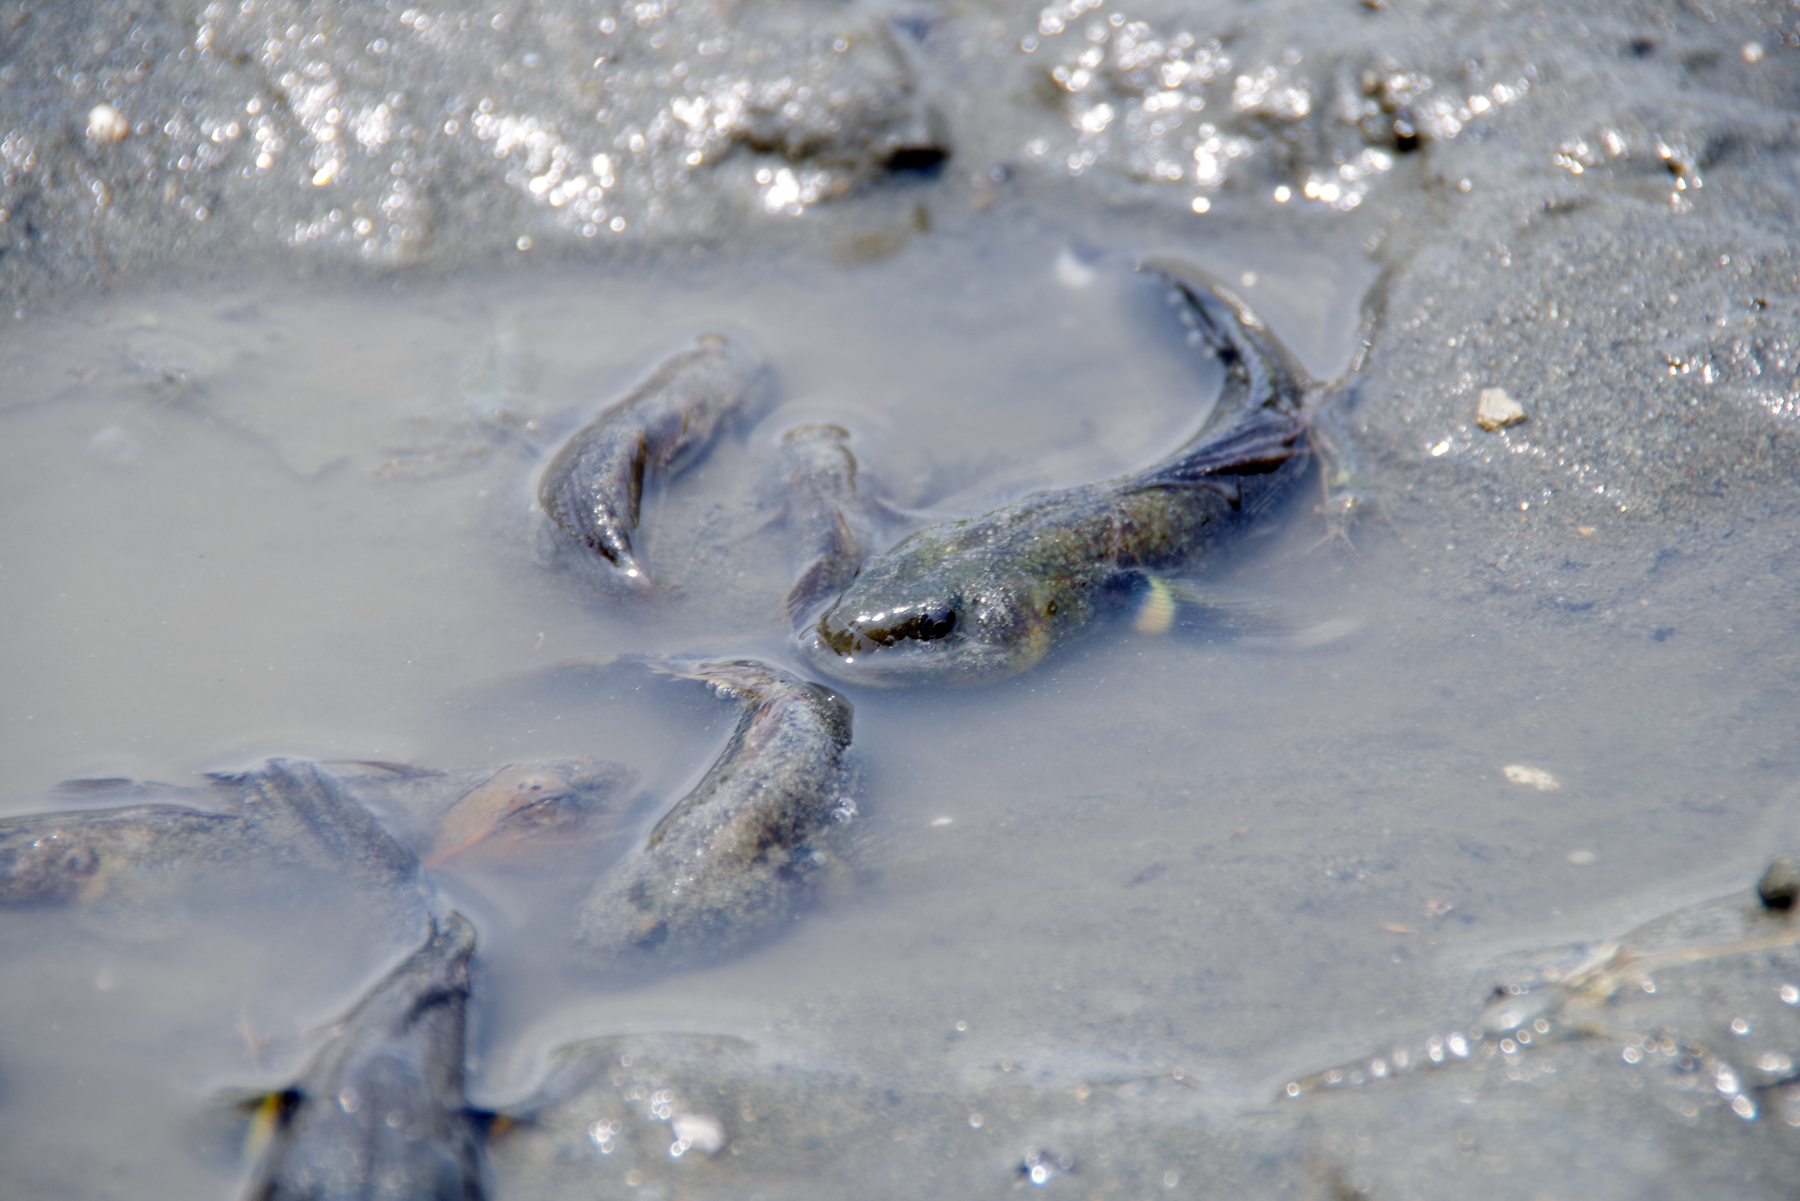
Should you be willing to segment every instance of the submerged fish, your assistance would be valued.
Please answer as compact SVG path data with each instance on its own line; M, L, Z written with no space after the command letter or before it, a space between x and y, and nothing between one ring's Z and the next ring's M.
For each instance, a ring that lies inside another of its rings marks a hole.
M826 861L814 843L821 832L846 815L840 758L851 741L851 705L833 691L753 660L690 661L664 670L709 684L746 704L735 731L699 783L661 818L643 845L605 875L579 909L575 942L579 952L596 963L619 965L648 952L675 958L708 953L772 927L790 916Z
M437 821L434 843L425 857L425 867L435 867L455 857L478 857L493 862L530 862L555 849L589 844L617 830L624 810L619 796L636 778L636 773L616 763L585 759L546 764L519 764L502 768L463 794Z
M415 886L420 866L416 857L397 843L337 777L308 761L276 758L250 773L216 773L213 778L246 787L239 808L248 840L275 856L310 865L331 864L337 872L398 886Z
M484 1117L468 1108L463 1092L465 1013L469 992L468 962L475 945L473 929L459 914L451 913L422 946L381 980L339 1024L339 1031L291 1087L264 1097L255 1107L254 1142L265 1145L248 1201L367 1199L373 1201L478 1201L483 1195L481 1142Z
M695 347L670 358L645 383L571 438L547 468L539 487L539 500L546 514L561 531L611 564L620 579L635 585L648 584L648 577L633 548L645 478L650 473L673 474L708 445L721 421L739 409L756 389L763 368L757 356L742 344L719 334L701 335Z
M944 523L919 531L870 561L800 643L822 669L845 681L874 684L933 682L980 683L1010 676L1035 664L1056 644L1090 625L1107 596L1143 592L1157 571L1194 567L1224 542L1223 535L1272 503L1298 475L1306 459L1314 385L1242 302L1209 280L1203 285L1165 272L1193 327L1224 366L1224 383L1212 416L1200 433L1166 459L1140 473L1081 487L1039 492L977 518Z
M203 786L184 786L119 779L67 780L55 792L105 804L146 803L0 819L0 904L91 901L122 889L142 895L147 883L162 892L193 886L200 875L229 868L251 874L275 862L296 863L336 875L360 862L363 882L412 883L417 870L413 858L375 818L380 814L408 844L426 847L426 867L472 859L492 865L541 864L563 854L591 853L595 843L619 834L637 773L623 764L576 757L487 768L438 771L391 763L341 761L339 765L375 769L347 775L295 760L274 760L254 772L214 774Z
M94 901L113 888L121 875L146 868L177 874L191 860L211 858L231 838L241 832L242 822L233 814L209 812L171 805L145 805L122 808L31 815L0 820L0 904Z
M154 795L196 801L202 808L165 803L24 816L0 821L0 903L91 901L115 894L142 895L195 887L201 878L232 872L253 883L273 867L314 871L416 903L418 870L417 858L396 843L338 779L309 762L276 758L252 772L214 774L211 785L197 788L133 784L129 781L82 781L68 789L89 796L135 797Z
M813 423L793 427L782 436L782 463L788 475L787 521L799 545L801 567L784 603L784 611L796 628L807 620L819 602L844 590L872 549L873 523L856 486L857 461L847 446L848 432L833 424Z

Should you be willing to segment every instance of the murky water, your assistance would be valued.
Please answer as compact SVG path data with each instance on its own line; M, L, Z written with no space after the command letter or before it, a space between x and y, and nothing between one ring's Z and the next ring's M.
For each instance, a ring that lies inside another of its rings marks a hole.
M791 662L779 606L792 572L772 481L778 433L805 419L844 423L865 471L901 507L980 506L1038 486L1095 479L1153 460L1196 425L1213 382L1152 286L1052 229L974 226L871 265L755 261L651 275L541 272L351 290L295 283L204 293L132 293L10 327L0 345L0 579L4 806L28 813L56 780L90 775L173 780L278 754L460 766L588 754L635 766L650 797L673 798L712 755L731 715L702 691L621 671L572 682L527 674L567 658L656 650L758 655ZM1684 611L1647 637L1634 610L1662 603L1654 580L1602 608L1533 617L1433 593L1429 573L1455 534L1369 523L1334 543L1306 499L1239 560L1228 583L1357 632L1305 652L1104 631L1015 680L972 692L853 692L861 788L852 854L855 883L780 939L732 961L624 991L562 968L561 884L527 875L445 873L437 885L481 930L473 1094L492 1106L526 1093L555 1045L596 1035L682 1030L770 1042L914 1092L969 1093L1017 1080L1047 1091L1179 1072L1185 1100L1218 1120L1267 1105L1281 1080L1468 1002L1473 964L1503 948L1549 939L1601 903L1644 914L1740 877L1774 835L1791 765L1792 699L1768 692L1780 606ZM203 901L153 922L76 910L1 913L0 1192L24 1196L220 1196L236 1178L199 1132L218 1089L286 1081L329 1023L409 940L342 940L331 895L276 896L218 913ZM779 374L774 405L646 505L644 554L664 589L652 603L624 605L537 561L534 477L559 440L700 330L746 333ZM1240 244L1199 258L1233 275L1263 263L1248 293L1313 369L1328 376L1346 364L1366 270ZM971 1120L967 1153L1004 1165L1029 1148L989 1145ZM1509 764L1550 772L1555 792L1507 780ZM1750 530L1777 554L1792 532Z

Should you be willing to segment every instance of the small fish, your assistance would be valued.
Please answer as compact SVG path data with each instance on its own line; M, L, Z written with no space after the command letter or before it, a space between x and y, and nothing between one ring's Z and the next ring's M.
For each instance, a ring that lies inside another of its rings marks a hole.
M814 844L820 833L847 814L841 758L851 740L851 704L829 689L753 660L687 661L661 670L709 684L746 705L732 736L699 783L661 818L643 845L605 875L579 909L575 942L579 952L594 963L622 966L641 956L697 957L768 930L789 918L826 861Z
M1161 462L1140 473L1081 487L1040 492L977 518L932 525L866 562L842 595L801 638L802 649L825 671L845 681L873 684L984 683L1019 673L1092 622L1107 598L1144 592L1147 576L1174 567L1193 568L1224 542L1224 535L1274 503L1295 479L1309 456L1308 434L1317 388L1244 304L1222 287L1189 269L1181 276L1161 271L1183 304L1185 317L1224 367L1224 383L1212 416L1198 435ZM1166 629L1173 594L1152 585L1148 622Z
M794 427L782 436L783 465L788 474L787 519L800 549L801 570L783 605L785 613L796 629L806 622L819 602L844 590L872 549L873 525L867 506L857 492L857 460L845 444L850 436L841 426L813 423Z
M484 1197L482 1140L486 1117L470 1109L464 1097L465 1012L469 994L468 962L475 946L474 932L464 917L452 912L440 926L434 923L426 942L371 989L339 1024L338 1034L316 1056L297 1082L254 1103L251 1149L263 1152L247 1201L366 1199L370 1201L477 1201Z
M96 901L114 887L123 875L147 869L176 874L190 860L210 858L242 831L242 822L235 814L208 812L175 805L143 805L124 808L30 815L0 820L0 905Z
M205 787L183 788L115 780L73 782L59 791L132 799L155 794L196 802L200 807L164 803L0 819L0 903L91 902L117 893L170 892L225 873L253 880L271 868L296 867L393 895L405 905L417 904L417 858L397 844L338 779L308 761L272 759L260 769L238 773L213 773Z
M612 565L618 578L636 587L650 581L633 548L646 474L674 474L708 445L720 423L742 406L757 390L764 366L750 349L720 334L701 335L695 347L670 358L646 382L571 438L546 469L539 486L539 503L556 527Z
M552 844L590 843L617 826L621 808L615 796L636 777L629 769L593 759L553 765L524 764L505 767L462 795L438 820L435 839L423 865L434 868L458 856L480 857L492 861L529 860Z

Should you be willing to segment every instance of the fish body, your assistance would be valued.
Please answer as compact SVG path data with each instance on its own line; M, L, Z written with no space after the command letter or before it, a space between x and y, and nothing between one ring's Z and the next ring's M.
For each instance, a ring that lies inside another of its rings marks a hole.
M214 774L204 785L184 786L119 779L70 781L58 786L58 795L114 804L125 801L151 803L0 818L0 904L92 901L121 890L136 894L192 887L200 876L230 869L249 876L275 865L293 865L375 886L402 886L414 892L418 864L373 815L380 814L426 850L428 868L453 860L508 866L543 862L567 851L592 847L620 830L637 773L621 764L580 757L489 768L434 771L393 764L355 763L372 771L343 775L303 761L277 759L251 772Z
M0 819L0 903L94 902L104 898L141 898L193 889L203 881L230 877L254 887L270 883L269 871L294 870L330 877L339 888L353 887L395 899L403 910L419 904L417 859L394 841L338 779L309 762L277 758L250 772L215 774L207 786L183 788L118 781L77 782L75 790L86 796L133 797L159 795L197 802L201 807L157 803Z
M232 814L203 811L175 805L141 805L132 807L30 815L0 821L0 904L54 903L96 900L119 883L121 876L146 869L177 875L188 862L213 857L241 831L242 821Z
M1141 591L1152 572L1197 568L1229 541L1225 535L1273 503L1296 478L1307 458L1312 384L1248 309L1222 288L1167 275L1192 326L1225 367L1222 392L1204 429L1171 456L1140 473L1085 486L1039 492L977 518L947 522L919 531L869 562L800 642L819 668L845 681L874 684L985 683L1018 673L1091 623L1109 597Z
M821 867L815 839L842 815L842 756L851 741L851 704L831 690L753 660L695 661L665 670L711 684L745 705L736 729L698 784L660 819L643 845L618 863L596 886L579 909L575 941L579 953L596 964L625 967L652 955L664 960L699 957L772 928L791 916Z
M798 547L800 566L795 584L784 600L784 611L796 628L803 624L821 601L844 590L872 549L874 527L866 504L857 489L857 460L846 444L850 435L838 425L814 423L794 427L782 436L782 463L787 475L787 521Z
M539 485L539 502L560 532L603 559L617 579L637 587L650 581L633 548L646 476L676 472L709 444L721 422L742 407L755 392L763 369L757 356L740 343L719 334L701 335L694 347L669 359L642 385L571 438L551 462Z
M475 945L473 929L454 912L440 926L435 923L426 942L370 990L341 1022L337 1033L290 1088L270 1095L257 1109L258 1136L266 1145L247 1201L479 1201L482 1196L482 1118L470 1110L463 1095L465 1015L469 991L468 962Z

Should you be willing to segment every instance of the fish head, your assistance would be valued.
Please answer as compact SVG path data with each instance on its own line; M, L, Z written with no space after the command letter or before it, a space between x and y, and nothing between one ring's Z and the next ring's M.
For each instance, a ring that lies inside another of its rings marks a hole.
M802 649L821 670L845 682L882 686L929 684L971 685L997 681L1034 665L1049 650L1058 603L1054 588L1028 573L995 571L988 565L959 563L937 570L922 570L914 555L891 553L870 561L835 603L801 637Z

